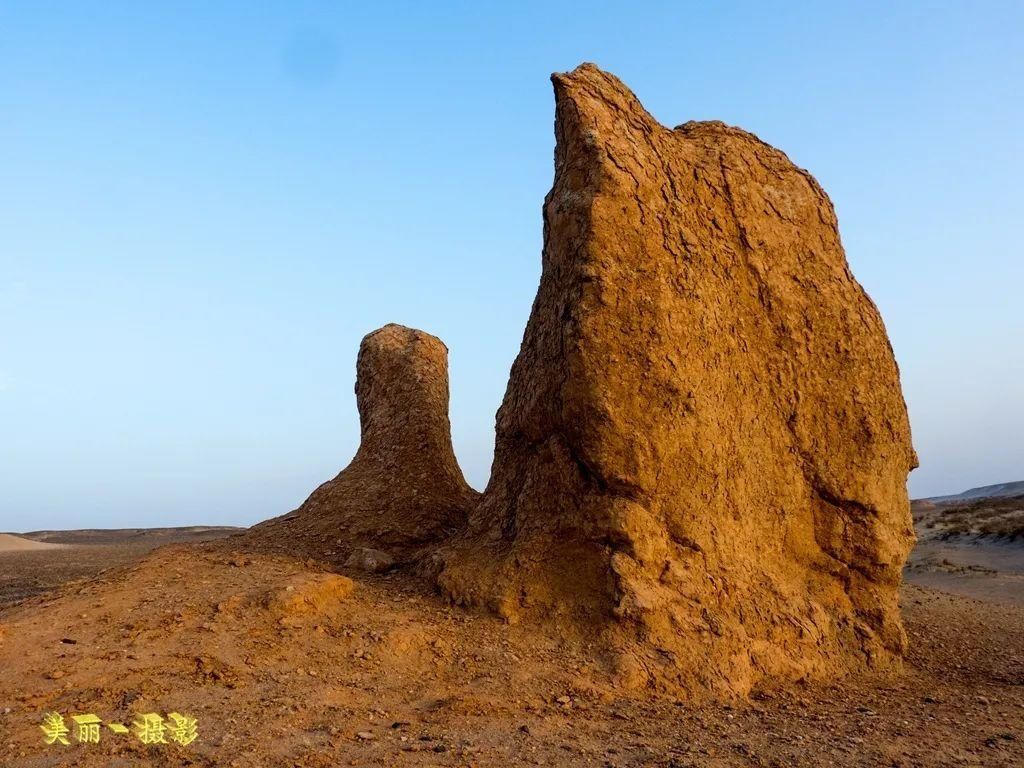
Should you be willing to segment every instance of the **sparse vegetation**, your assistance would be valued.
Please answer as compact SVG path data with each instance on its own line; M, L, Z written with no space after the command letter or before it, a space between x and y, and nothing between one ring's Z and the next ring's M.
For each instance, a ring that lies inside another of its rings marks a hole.
M925 524L927 528L936 530L939 538L946 539L963 536L973 536L988 537L1011 541L1024 540L1024 494L1006 498L989 498L944 508L939 508L934 516Z

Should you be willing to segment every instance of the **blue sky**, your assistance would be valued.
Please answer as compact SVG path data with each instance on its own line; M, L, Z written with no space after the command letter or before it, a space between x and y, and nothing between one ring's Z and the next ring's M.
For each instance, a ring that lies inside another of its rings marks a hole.
M352 388L356 349L363 334L390 321L437 333L450 347L453 431L457 454L472 485L485 485L493 447L493 422L540 276L541 201L552 179L553 108L548 75L589 59L620 76L664 124L717 118L753 131L815 174L835 202L851 266L883 312L901 368L922 467L910 477L913 496L1024 478L1024 276L1021 126L1024 122L1024 4L1013 3L654 3L362 4L294 2L0 2L0 530L253 522L294 508L314 486L348 463L359 438Z

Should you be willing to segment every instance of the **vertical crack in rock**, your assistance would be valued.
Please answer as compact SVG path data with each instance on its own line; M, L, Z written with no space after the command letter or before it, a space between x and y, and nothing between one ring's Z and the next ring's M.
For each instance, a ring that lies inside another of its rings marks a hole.
M540 286L497 420L495 458L490 483L463 531L433 557L439 585L455 602L485 605L511 620L548 620L585 638L601 637L611 645L634 681L744 694L760 684L831 676L851 669L897 667L906 643L896 600L902 565L913 542L905 477L916 464L897 369L879 313L848 269L831 203L813 178L753 135L717 122L688 123L670 131L655 121L621 82L590 64L553 77L556 101L555 182L544 203L544 246Z
M445 537L464 526L469 511L479 495L467 485L454 455L450 434L447 348L437 337L393 323L367 335L361 342L357 364L356 396L361 426L361 444L352 462L333 479L320 486L296 511L254 527L244 537L268 548L340 560L356 546L380 548L403 559L412 557L420 547Z

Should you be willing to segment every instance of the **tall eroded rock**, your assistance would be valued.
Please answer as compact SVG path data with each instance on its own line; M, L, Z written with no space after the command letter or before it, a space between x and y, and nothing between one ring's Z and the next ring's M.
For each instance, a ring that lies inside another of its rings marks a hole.
M414 554L419 547L441 539L462 527L479 495L467 485L453 453L448 412L449 394L446 346L436 336L391 323L363 338L357 360L356 396L361 426L361 442L354 459L335 478L318 487L297 510L254 527L245 536L250 541L287 552L328 556L336 560L360 546L382 549L401 558Z
M898 372L879 312L849 271L830 201L812 177L755 136L720 123L689 123L670 130L653 119L621 81L590 64L553 77L556 100L555 182L544 204L544 252L540 287L497 421L496 455L489 485L464 534L438 555L439 584L455 601L488 605L509 618L548 617L571 631L610 638L630 676L741 694L767 680L793 680L897 663L906 644L896 602L901 570L913 540L905 482L915 462Z

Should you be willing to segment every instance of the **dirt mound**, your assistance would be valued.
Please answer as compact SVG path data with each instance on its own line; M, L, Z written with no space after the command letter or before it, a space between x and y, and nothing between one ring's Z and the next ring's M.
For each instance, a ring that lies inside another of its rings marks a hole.
M282 624L292 623L298 619L313 616L320 622L336 611L343 601L351 595L355 587L351 579L340 575L326 574L302 575L293 577L282 589L267 596L266 607L272 615L276 615Z
M339 765L507 768L526 766L692 766L696 768L767 766L1018 766L1024 763L1024 611L909 588L903 600L914 642L903 677L851 676L835 686L799 687L724 705L623 690L612 684L588 647L567 641L549 625L507 625L492 616L453 608L401 573L360 577L351 595L333 594L324 572L290 559L250 553L213 552L191 545L165 548L132 565L0 614L0 764L11 768L157 766L332 768ZM182 712L198 720L198 740L186 747L172 743L144 746L134 734L118 735L104 725L100 744L46 744L38 727L47 713L94 713L105 722L133 723L144 713ZM297 591L323 603L314 613L268 611L263 607Z
M62 548L66 545L35 541L11 534L0 534L0 552L36 551L58 549Z
M916 463L897 369L879 313L848 269L832 205L813 177L749 133L718 123L688 123L670 131L655 121L621 82L590 64L556 77L556 179L544 205L545 239L541 284L498 418L493 476L464 536L441 553L439 583L456 601L488 605L510 619L544 616L589 635L597 626L620 645L624 676L745 694L761 680L794 680L898 663L906 643L896 604L901 568L914 539L904 482Z
M455 458L450 437L447 349L438 338L420 331L392 324L367 335L361 342L357 363L356 395L361 425L361 444L351 463L334 479L320 486L297 510L259 525L230 545L246 545L293 554L308 555L339 563L355 548L367 545L404 558L423 545L437 540L460 528L479 495L467 485Z

